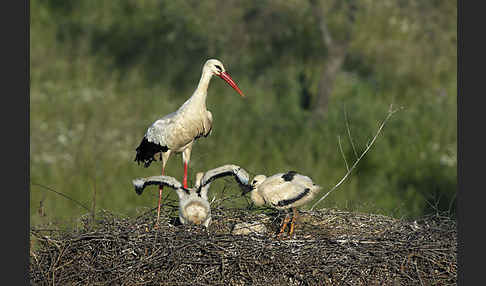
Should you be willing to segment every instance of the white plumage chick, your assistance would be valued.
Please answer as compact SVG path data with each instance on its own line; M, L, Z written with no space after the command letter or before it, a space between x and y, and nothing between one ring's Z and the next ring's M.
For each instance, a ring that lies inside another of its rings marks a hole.
M184 188L182 184L176 179L170 176L155 176L144 178L135 179L132 181L136 191L140 196L146 186L152 185L167 186L175 189L179 199L179 219L182 224L201 224L208 227L211 222L211 211L207 196L210 184L200 188L200 183L204 174L200 172L196 174L196 185L192 188Z
M293 235L296 220L298 216L298 212L297 208L307 203L313 199L316 194L320 191L321 187L317 185L307 176L299 174L293 170L286 173L280 173L267 177L264 175L259 175L255 176L246 192L251 192L251 198L255 205L260 206L266 204L269 206L279 210L293 209L293 216L290 225L289 236ZM289 213L288 212L282 223L280 231L278 235L279 238L285 230L290 219Z
M196 174L196 183L194 187L190 189L186 189L182 188L177 190L177 192L179 199L179 219L182 224L195 224L197 225L202 224L207 228L211 222L211 210L210 205L208 201L208 192L210 184L205 185L204 187L200 187L200 183L204 175L201 171Z
M249 176L247 172L239 166L233 165L226 165L210 170L205 173L199 172L196 175L196 181L193 188L186 188L175 178L168 176L155 176L144 178L135 179L132 181L137 194L141 195L145 187L151 185L164 185L172 188L176 190L179 200L179 219L182 224L202 224L207 228L211 222L211 209L208 200L208 192L212 181L219 178L232 175L241 186L247 186L249 181Z

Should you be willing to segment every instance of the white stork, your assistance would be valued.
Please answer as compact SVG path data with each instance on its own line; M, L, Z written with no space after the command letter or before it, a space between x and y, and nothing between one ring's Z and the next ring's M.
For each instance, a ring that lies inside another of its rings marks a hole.
M237 85L226 71L223 65L219 60L213 59L208 59L204 65L202 70L202 74L198 85L192 96L175 112L171 113L156 121L148 128L140 144L136 149L136 155L135 160L138 164L143 163L146 168L156 159L154 157L158 152L162 161L162 170L161 174L164 175L165 167L171 153L182 153L182 157L184 168L183 187L187 189L187 171L191 154L192 146L195 140L202 136L206 137L211 133L213 120L211 112L206 109L206 101L208 85L213 75L217 76L224 80L244 98L244 95ZM163 186L160 184L158 205L157 224L160 214L160 208Z
M141 195L145 187L151 185L163 185L168 186L176 190L179 198L179 219L183 225L189 223L198 224L202 224L207 228L211 222L211 211L207 196L212 181L218 178L233 175L236 181L243 187L248 185L249 179L248 173L240 167L235 165L225 165L220 167L210 170L205 173L199 172L196 175L196 181L194 187L189 189L184 187L177 179L169 176L155 176L144 178L135 179L132 181L137 194Z
M290 171L286 173L279 173L269 177L262 175L255 176L251 183L251 188L246 189L244 193L251 192L251 198L255 205L260 206L266 204L276 209L280 210L293 209L293 217L290 225L289 236L293 235L296 220L298 216L297 208L309 202L319 191L321 187L313 183L312 179L307 176L301 175L294 171ZM277 236L279 238L285 230L290 219L288 212L282 223L280 230Z

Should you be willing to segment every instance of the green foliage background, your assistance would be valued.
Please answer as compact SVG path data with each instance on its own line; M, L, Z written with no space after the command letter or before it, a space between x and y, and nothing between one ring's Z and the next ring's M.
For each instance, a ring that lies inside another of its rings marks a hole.
M133 216L140 207L154 207L157 202L155 188L137 197L131 184L133 178L160 174L160 163L145 169L133 162L135 150L147 127L158 118L177 109L191 94L197 84L203 63L209 58L220 58L248 98L242 99L223 82L216 78L211 82L207 104L214 117L213 134L195 143L190 168L190 178L198 171L229 163L240 164L254 175L260 173L271 174L292 169L310 176L327 191L344 176L347 170L338 145L340 139L349 165L356 158L347 133L346 120L357 152L363 151L387 113L390 104L403 109L393 116L370 151L345 183L318 206L373 212L399 217L414 217L437 211L447 211L454 217L457 176L456 76L457 72L456 1L350 1L357 5L348 55L335 81L327 112L323 117L316 116L310 108L315 101L319 76L326 63L327 48L322 39L311 1L157 1L153 0L95 1L36 0L30 2L30 211L31 225L51 221L71 222L88 211L71 201L44 188L51 188L89 207L103 208ZM238 192L236 185L217 181L211 189L211 196L219 198L225 193ZM343 33L343 14L335 13L327 18L329 27L337 38ZM181 179L183 170L180 155L170 158L166 174ZM247 207L247 199L242 198L225 202L232 206ZM310 104L304 104L305 94L310 94ZM325 8L334 1L322 1ZM176 198L174 192L165 192L171 197Z

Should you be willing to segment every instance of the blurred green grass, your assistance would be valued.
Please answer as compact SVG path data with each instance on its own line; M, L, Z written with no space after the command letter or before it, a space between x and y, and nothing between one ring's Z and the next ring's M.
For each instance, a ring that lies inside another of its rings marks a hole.
M347 123L358 153L363 151L385 117L390 104L404 108L393 116L372 148L346 182L318 206L378 213L399 217L416 217L432 211L450 211L451 216L455 214L456 170L457 166L456 87L455 80L442 82L441 90L411 84L405 91L402 82L394 84L383 74L377 73L374 78L350 71L341 71L337 77L326 115L322 119L300 105L299 67L291 65L281 71L278 66L258 78L254 77L255 70L244 71L248 60L230 59L226 67L248 98L242 99L223 82L215 77L210 84L207 105L214 118L213 132L209 137L200 139L194 146L189 171L191 180L197 172L229 163L238 164L254 175L261 173L269 175L293 169L311 177L324 188L322 195L344 176L347 170L338 146L339 136L349 165L356 158L347 133ZM36 1L31 3L30 124L30 221L32 226L49 221L71 223L87 211L75 203L36 185L41 184L64 194L88 207L92 207L94 190L96 207L134 216L140 207L155 207L157 202L156 188L149 189L140 196L136 195L131 184L133 178L160 174L161 165L157 162L146 169L134 163L135 150L147 127L158 118L177 109L191 94L197 83L202 65L208 56L192 50L188 60L176 57L157 68L152 66L159 78L155 80L147 74L147 64L142 61L127 66L116 64L117 60L101 49L93 51L93 40L99 32L89 24L92 20L106 30L118 15L113 5L86 1L100 10L87 13L89 7L77 8L43 4ZM211 188L210 196L220 197L223 189L231 194L238 193L237 186L229 181L216 181ZM166 174L182 180L181 155L170 157ZM243 198L224 202L232 206L246 207L248 201ZM134 17L128 26L135 33L144 27ZM184 28L195 34L199 33L196 26L190 25ZM174 84L180 77L181 72L188 77L179 85ZM166 191L172 200L176 198L174 191ZM123 47L123 41L107 47ZM46 215L38 215L41 204Z

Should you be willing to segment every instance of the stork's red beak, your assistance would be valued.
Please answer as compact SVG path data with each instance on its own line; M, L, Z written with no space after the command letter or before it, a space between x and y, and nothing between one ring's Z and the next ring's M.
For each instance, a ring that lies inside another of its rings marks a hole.
M230 75L226 72L221 72L218 76L228 83L231 87L235 90L243 97L245 97L245 96L242 91L241 91L237 85L233 80Z

